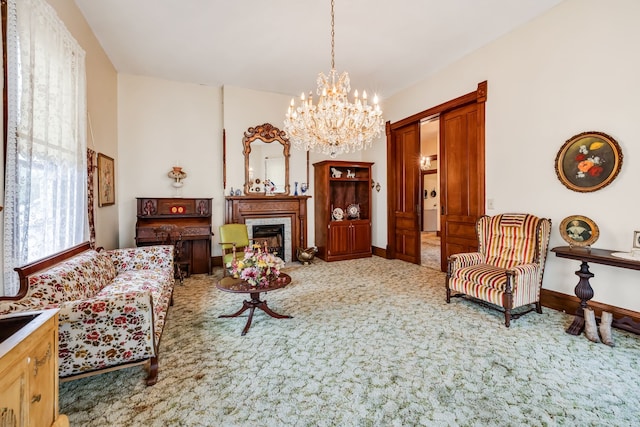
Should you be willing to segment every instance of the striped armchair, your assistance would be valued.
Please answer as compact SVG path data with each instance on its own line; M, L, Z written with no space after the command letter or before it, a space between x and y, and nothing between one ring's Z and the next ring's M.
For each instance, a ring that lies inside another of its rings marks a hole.
M535 303L536 312L541 313L540 293L551 228L551 220L527 214L502 214L491 217L481 216L475 225L478 238L478 252L453 254L449 257L446 284L446 300L449 304L452 297L470 296L475 299L487 302L504 310L506 328L510 326L510 321L534 309L512 314L513 309Z

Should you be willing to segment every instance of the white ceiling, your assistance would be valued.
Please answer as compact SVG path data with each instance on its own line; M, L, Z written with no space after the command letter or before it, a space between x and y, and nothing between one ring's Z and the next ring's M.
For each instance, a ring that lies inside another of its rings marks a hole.
M291 95L315 90L317 73L328 73L331 65L330 22L330 0L74 0L80 9L118 72L216 86L226 85ZM558 4L560 0L335 0L335 58L337 72L349 71L352 88L377 93L383 100L467 54L532 19Z

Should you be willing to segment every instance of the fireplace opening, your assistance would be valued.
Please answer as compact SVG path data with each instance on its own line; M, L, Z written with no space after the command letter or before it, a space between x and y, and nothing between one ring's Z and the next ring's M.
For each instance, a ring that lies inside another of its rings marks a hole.
M278 257L285 259L284 234L285 229L284 224L266 224L262 225L253 225L252 227L254 244L255 242L263 247L266 240L269 252L277 254Z

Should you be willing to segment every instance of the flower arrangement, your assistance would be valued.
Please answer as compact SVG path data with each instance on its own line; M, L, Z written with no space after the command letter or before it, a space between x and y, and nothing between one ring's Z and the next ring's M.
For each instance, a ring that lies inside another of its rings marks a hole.
M240 259L236 259L234 253L234 260L226 265L230 273L233 277L242 279L254 287L265 287L280 275L280 271L284 266L284 261L273 253L268 253L266 242L263 249L258 243L244 248L244 258Z
M605 145L603 142L597 141L590 144L588 150L586 145L581 145L575 159L577 163L577 178L584 178L585 176L598 177L603 171L602 162L603 164L603 159L597 155L592 153Z

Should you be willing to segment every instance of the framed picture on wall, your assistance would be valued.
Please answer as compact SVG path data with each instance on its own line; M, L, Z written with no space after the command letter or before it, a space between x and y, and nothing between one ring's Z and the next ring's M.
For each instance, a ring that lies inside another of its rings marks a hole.
M635 250L636 250L640 251L640 231L634 231L633 248Z
M601 132L590 131L578 134L570 138L561 148L556 157L555 167L558 178L565 186L571 190L579 192L592 192L600 189L611 183L616 177L620 171L623 158L621 149L617 142L610 136Z
M573 215L564 219L559 226L559 230L562 238L571 246L575 246L579 247L590 246L599 238L599 229L595 222L585 216L579 215Z
M115 180L114 159L99 152L97 157L98 165L98 205L101 207L115 204Z

